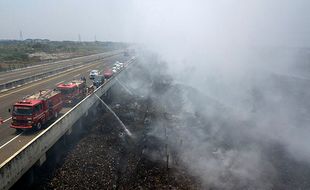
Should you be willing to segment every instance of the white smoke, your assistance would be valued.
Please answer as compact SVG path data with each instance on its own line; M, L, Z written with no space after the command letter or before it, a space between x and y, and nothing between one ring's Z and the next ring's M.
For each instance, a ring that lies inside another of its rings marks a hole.
M298 70L297 59L304 47L310 44L309 35L310 21L307 7L310 7L310 2L304 0L292 1L286 0L282 1L278 0L273 1L261 0L248 1L244 0L195 1L175 0L165 1L161 0L153 1L134 0L132 19L137 33L135 40L144 44L149 48L159 54L168 64L167 72L171 74L177 82L188 85L206 96L193 97L198 103L193 106L191 101L185 99L183 108L183 112L195 114L194 107L201 107L200 114L211 120L215 118L220 121L209 121L207 133L203 128L193 128L194 124L185 122L178 134L186 143L179 151L183 161L195 175L202 177L203 181L216 187L230 189L250 186L255 189L272 189L272 181L278 176L265 150L268 145L280 144L295 160L310 163L310 151L307 147L310 143L308 136L310 132L307 118L310 112L305 102L309 96L307 89L306 70ZM225 112L209 105L211 101L205 98L209 97L230 111ZM219 143L225 142L225 138L229 138L230 148L223 148ZM170 98L168 91L166 98Z

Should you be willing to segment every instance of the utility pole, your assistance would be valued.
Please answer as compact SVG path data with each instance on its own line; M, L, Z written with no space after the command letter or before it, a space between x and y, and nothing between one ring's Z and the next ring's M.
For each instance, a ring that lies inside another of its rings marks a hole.
M96 35L94 37L94 41L97 42Z
M19 40L22 41L23 41L23 34L21 30L20 29L19 36Z
M78 34L78 41L81 42L81 36L82 35Z

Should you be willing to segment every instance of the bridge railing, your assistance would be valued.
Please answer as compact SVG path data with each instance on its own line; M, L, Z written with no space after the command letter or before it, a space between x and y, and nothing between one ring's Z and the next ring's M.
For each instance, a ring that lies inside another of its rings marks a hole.
M70 130L74 130L72 128L77 121L82 118L87 116L90 110L89 109L97 103L99 103L97 98L94 93L99 96L103 95L117 82L116 77L121 77L131 65L130 63L135 62L135 58L131 58L127 63L125 68L119 71L116 75L112 77L106 82L98 88L93 93L89 95L56 121L47 128L45 129L37 136L20 149L13 155L8 159L0 165L0 189L8 189L28 170L39 160L43 157L45 157L46 152L65 134Z
M98 55L98 57L81 63L70 65L63 67L44 72L30 76L25 77L13 80L0 84L0 91L10 89L20 85L22 85L30 82L40 80L49 77L66 72L67 70L75 68L80 67L86 64L106 58L121 54L120 52L116 52L107 55L101 56Z

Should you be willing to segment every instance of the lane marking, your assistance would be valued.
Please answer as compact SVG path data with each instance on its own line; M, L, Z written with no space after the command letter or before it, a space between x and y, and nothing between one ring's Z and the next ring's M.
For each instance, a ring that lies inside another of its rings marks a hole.
M23 90L36 86L40 84L42 84L55 79L58 78L62 77L71 73L72 73L82 70L86 68L91 67L96 64L100 64L100 62L96 62L94 63L93 63L84 67L77 69L67 72L63 73L64 74L57 75L46 80L42 80L42 81L28 86L23 88L17 89L19 90L13 91L11 92L0 96L0 98L2 98L12 94L14 94Z
M15 72L15 74L19 74L16 72L22 72L20 73L26 72L30 72L28 71L27 70L37 67L48 68L43 66L50 66L51 69L54 65L61 63L59 64L62 64L66 62L75 60L82 61L86 58L91 58L97 56L106 56L106 54L111 53L117 52L119 50L114 50L116 51L111 51L94 54L84 56L80 56L71 58L67 58L62 60L54 61L41 64L33 65L21 68L8 71L2 72L0 72L0 76L4 76L13 74L10 72ZM82 60L77 60L80 59ZM82 62L77 62L80 63ZM29 71L31 72L33 71Z
M67 115L70 110L65 113L65 114L55 121L54 122L54 123L49 126L44 130L40 133L38 134L22 147L17 150L14 154L9 157L1 163L0 164L0 168L1 168L5 165L17 155L35 141L47 131L51 129L49 128L52 128L55 124L56 123ZM76 107L82 103L80 101L75 107ZM74 109L74 107L72 108L70 109ZM21 135L20 133L19 136Z
M57 69L57 67L53 68L46 68L46 70L39 69L37 70L39 71L35 72L36 70L26 72L22 73L16 73L18 74L13 73L13 76L17 76L17 74L20 78L19 79L25 78L26 76L32 73L35 73L40 74L40 71L42 71L41 73L47 72L48 71L52 69ZM12 76L12 74L8 76L7 77L0 80L0 81L5 81L9 82L16 80L16 78L14 79L10 79L12 80L5 79ZM3 82L0 82L2 83L3 83ZM5 83L7 82L4 82Z
M76 71L79 71L92 66L96 64L98 64L99 63L95 61L95 62L91 64L86 66L69 72L52 77L47 80L39 82L30 86L23 88L20 89L16 91L9 94L6 94L2 96L0 96L0 98L8 95L13 94L19 91L30 88L30 87L38 85L44 83L42 82L47 82L51 80L55 79L67 74L72 73ZM8 141L4 144L0 146L0 150L1 149L14 140L23 134L25 132L21 132L21 133L17 135L10 140ZM49 127L44 130L40 133L34 138L29 142L28 143L27 145L33 142L36 138L42 134L51 127L53 126L51 124ZM8 121L13 118L11 117L3 121L4 122ZM15 156L18 151L13 155L9 159ZM60 119L65 116L63 116L58 119L59 121ZM21 148L24 149L22 148L27 147L25 146ZM65 114L66 115L68 112L65 113ZM4 161L6 162L8 159ZM57 121L56 119L55 123ZM2 166L1 164L0 167ZM20 148L19 150L21 150Z
M77 77L82 74L78 74L74 76L73 77L73 78Z
M61 81L55 84L57 85L64 82L64 81L65 80Z
M1 149L8 144L23 134L25 132L23 132L19 134L10 140L6 142L6 143L1 146L0 145L0 149Z
M116 56L120 54L121 53L116 53L118 54L107 55L106 57L102 57L101 60L93 60L89 62L95 62L93 63L89 63L85 66L86 65L80 65L82 66L78 68L80 69L72 69L70 72L70 68L68 72L65 72L56 76L51 75L51 76L44 77L43 79L42 79L40 80L42 81L37 83L24 88L22 88L18 90L14 91L10 93L5 94L1 96L0 97L0 98L13 94L22 90L27 89L29 88L52 80L66 75L67 74L82 70L90 67L96 64L98 64L102 63L102 59L110 58ZM42 80L45 78L49 78L48 80ZM10 90L12 89L7 89ZM32 82L34 82L33 80Z
M4 123L12 119L12 117L9 118L4 120L3 123Z

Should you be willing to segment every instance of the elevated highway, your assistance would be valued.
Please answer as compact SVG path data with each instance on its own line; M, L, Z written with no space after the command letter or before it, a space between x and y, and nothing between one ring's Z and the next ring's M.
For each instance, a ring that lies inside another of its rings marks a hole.
M88 109L97 101L97 97L88 97L78 105L73 108L69 107L63 109L61 112L60 118L46 129L35 132L27 132L18 133L13 129L9 128L11 120L10 115L7 110L11 107L12 104L23 97L41 89L54 88L57 84L84 76L88 78L89 71L93 69L103 70L105 68L110 67L116 61L124 62L130 58L124 57L122 53L111 56L104 56L100 59L96 59L87 64L67 71L67 72L52 76L48 78L28 84L0 93L0 98L1 106L0 113L5 122L0 127L0 189L7 189L11 186L36 162L42 158L45 153L61 136L70 131L73 124L77 122L80 118L88 115ZM99 90L98 95L102 95L117 81L113 78L108 82ZM22 151L28 150L28 147L33 145L34 142L36 145L34 150L38 152L38 145L42 148L38 153L30 152L26 153ZM56 132L59 135L52 135L47 138L42 136L52 131ZM13 162L17 157L19 161L23 160L22 163ZM87 80L88 85L90 85L91 81ZM38 144L38 138L42 144Z
M108 52L79 57L68 59L52 62L36 65L23 68L5 72L0 72L0 84L3 83L8 82L15 79L25 77L39 73L45 72L51 70L70 65L76 65L80 63L83 63L92 62L101 58L107 57L107 56L115 54L122 52L121 50L117 50L109 52Z

